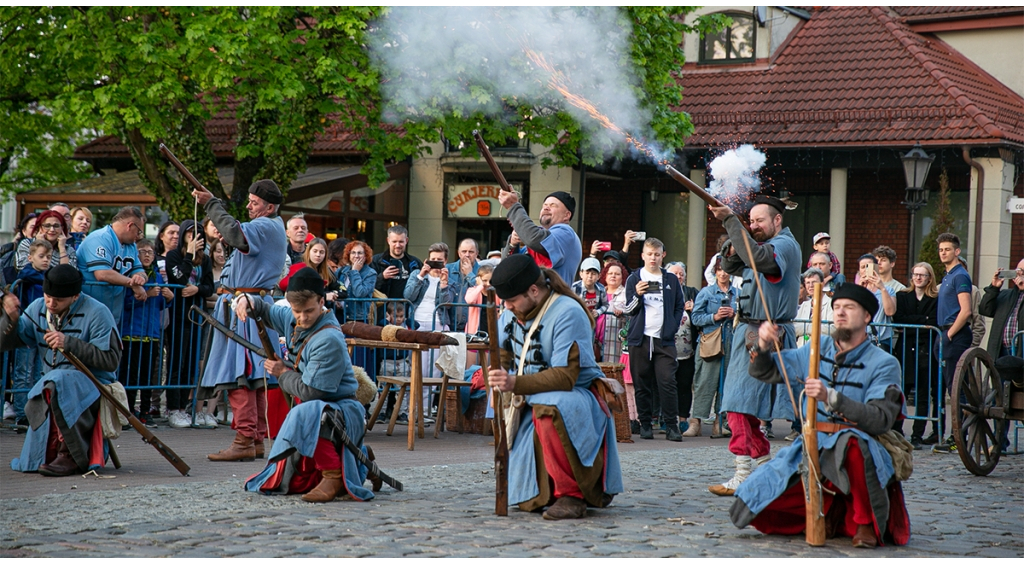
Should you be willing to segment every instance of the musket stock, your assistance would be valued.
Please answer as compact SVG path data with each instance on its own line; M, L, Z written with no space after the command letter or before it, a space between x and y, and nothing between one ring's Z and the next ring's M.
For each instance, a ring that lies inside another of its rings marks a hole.
M817 417L817 400L809 395L806 399L806 413L802 429L803 439L807 461L807 475L805 479L806 503L806 520L805 541L812 546L821 546L825 545L826 535L824 517L821 510L822 506L820 482L820 471L816 423ZM822 282L817 282L814 286L812 306L811 336L809 344L810 356L807 380L819 379L821 318Z
M495 465L496 487L495 514L499 516L508 516L508 444L504 416L501 390L492 389L492 399L494 414L495 431L494 435L495 445ZM486 311L487 315L489 354L489 368L496 370L501 368L500 351L498 340L497 305L497 299L495 289L491 288L486 291L489 305Z

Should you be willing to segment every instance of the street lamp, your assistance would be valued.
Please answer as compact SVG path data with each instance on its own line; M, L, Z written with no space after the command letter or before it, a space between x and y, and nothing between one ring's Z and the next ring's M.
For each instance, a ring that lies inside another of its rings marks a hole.
M901 157L903 164L906 181L906 192L904 204L910 213L909 252L908 268L912 271L915 255L915 234L916 230L915 219L915 213L927 204L928 196L928 191L924 186L931 165L935 157L924 152L919 142L910 151Z

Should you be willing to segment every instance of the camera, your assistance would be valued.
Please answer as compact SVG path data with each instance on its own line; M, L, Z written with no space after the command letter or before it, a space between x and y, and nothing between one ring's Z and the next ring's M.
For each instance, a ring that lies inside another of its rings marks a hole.
M647 293L660 293L662 290L661 281L648 281Z
M639 232L635 232L634 236L632 237L632 241L636 242L645 241L646 239L646 232L642 231L637 231Z
M597 244L597 248L599 251L606 252L611 250L611 244L610 242L606 242L598 241Z
M443 261L432 260L428 260L424 263L432 269L442 269L446 266Z
M1014 268L1009 270L1004 270L1000 271L998 275L1000 279L1005 279L1007 280L1016 278L1018 274Z

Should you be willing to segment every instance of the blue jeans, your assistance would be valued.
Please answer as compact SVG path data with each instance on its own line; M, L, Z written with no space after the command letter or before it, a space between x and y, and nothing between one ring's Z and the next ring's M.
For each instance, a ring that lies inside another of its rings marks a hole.
M943 383L946 392L950 392L955 370L960 358L963 354L971 345L973 337L970 326L966 325L950 339L947 336L948 329L942 329L940 339L936 341L933 351L934 357L941 361L945 361L945 365L942 370ZM942 346L941 358L939 354L939 345L940 341Z
M27 402L27 391L32 388L39 379L41 372L41 360L36 347L27 348L21 347L15 349L15 363L12 383L13 389L24 389L26 392L13 393L13 406L16 413L16 419L20 420L25 417L25 406Z

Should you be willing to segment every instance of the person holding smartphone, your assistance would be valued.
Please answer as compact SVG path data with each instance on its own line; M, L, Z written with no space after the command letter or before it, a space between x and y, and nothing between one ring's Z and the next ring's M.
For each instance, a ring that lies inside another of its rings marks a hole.
M627 339L631 375L636 389L635 397L642 439L653 439L654 391L657 385L661 417L665 425L667 440L678 442L683 439L678 423L678 403L676 378L677 360L675 335L682 322L686 301L677 278L661 267L665 255L663 242L650 237L644 244L643 253L644 267L631 274L626 283L626 307L624 313L631 318Z
M389 228L387 232L387 241L388 249L374 256L369 265L376 274L375 289L383 293L390 299L403 299L405 288L411 274L420 269L423 265L422 261L406 252L409 239L408 231L404 226L396 225ZM384 317L384 309L382 306L377 313L378 320Z

